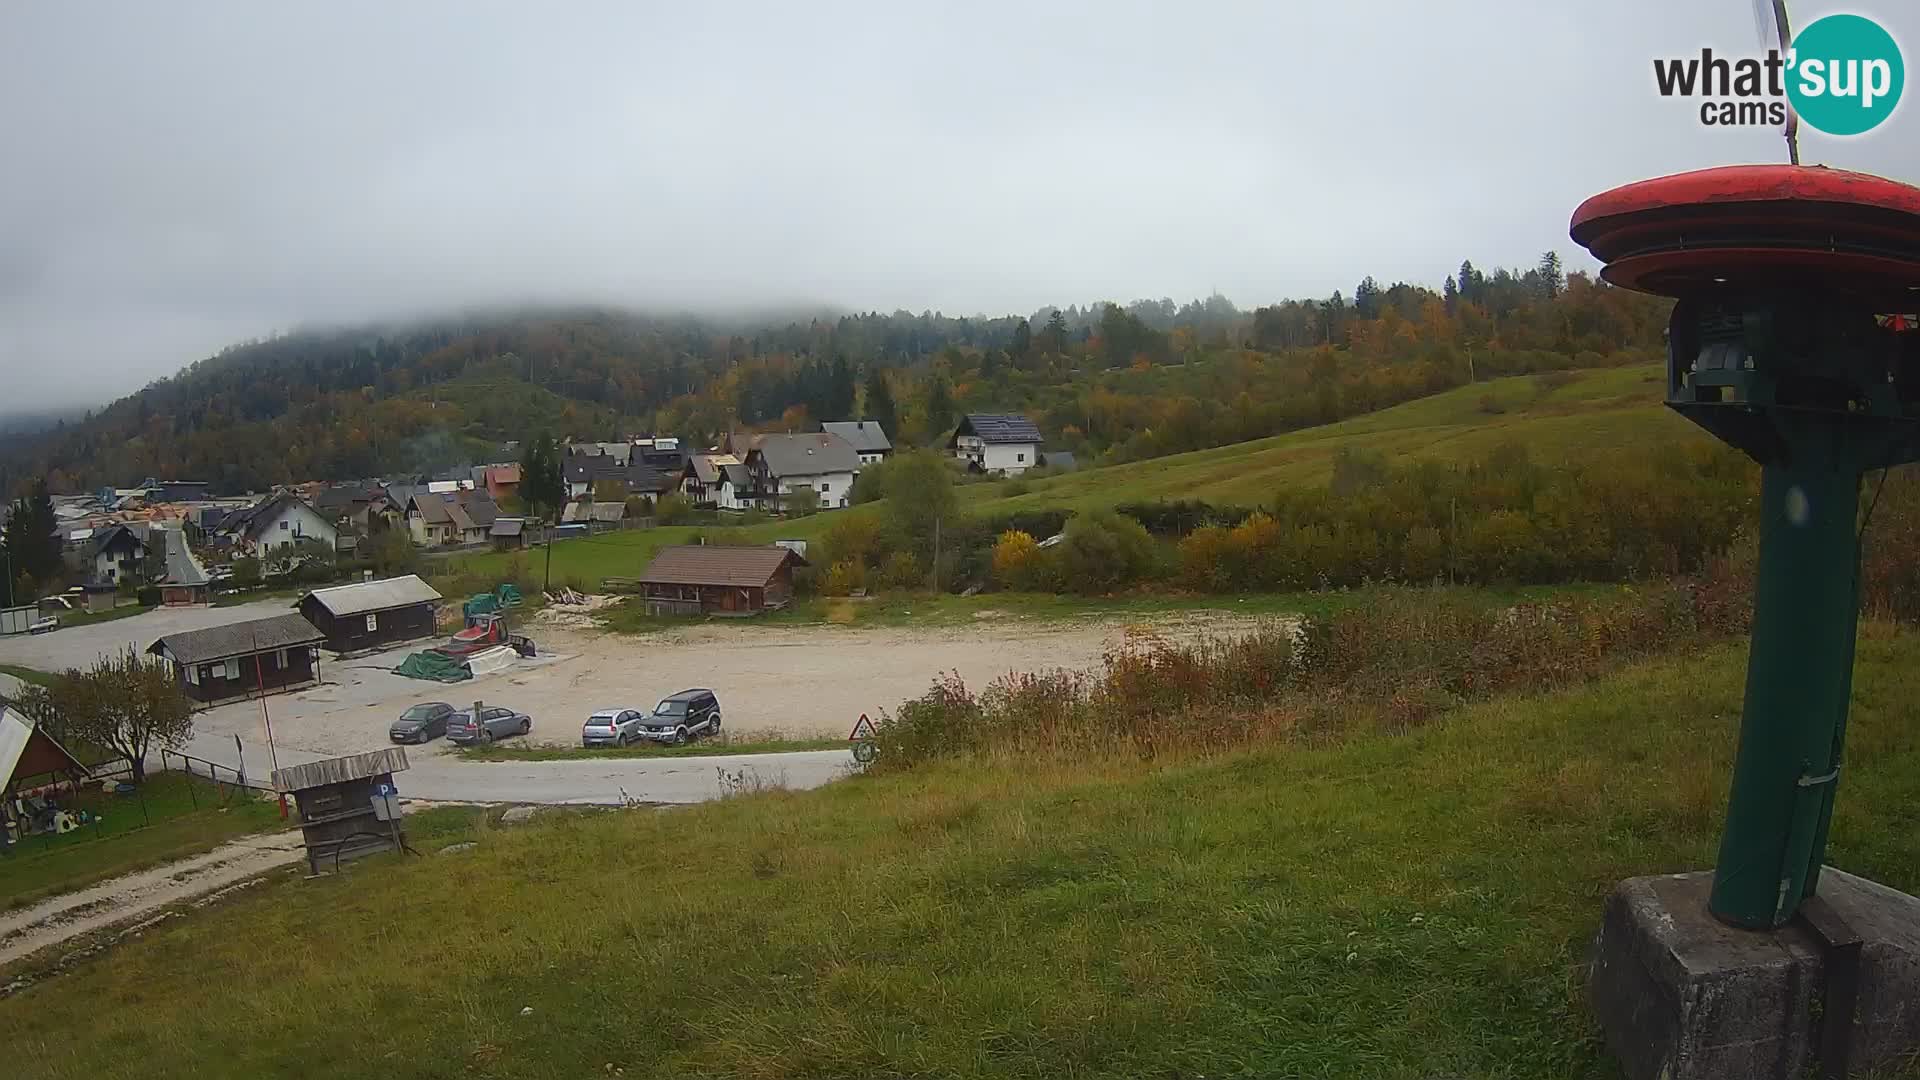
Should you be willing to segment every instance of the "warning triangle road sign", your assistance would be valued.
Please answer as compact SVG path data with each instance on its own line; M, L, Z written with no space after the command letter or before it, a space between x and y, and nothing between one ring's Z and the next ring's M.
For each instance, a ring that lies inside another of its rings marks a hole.
M876 732L873 724L867 715L862 713L849 736L849 741L857 741L863 739L870 739L876 737Z

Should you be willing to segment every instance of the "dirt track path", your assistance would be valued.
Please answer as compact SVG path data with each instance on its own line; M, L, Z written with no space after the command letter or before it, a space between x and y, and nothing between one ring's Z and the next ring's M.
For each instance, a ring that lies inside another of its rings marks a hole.
M170 905L200 897L269 870L298 861L303 856L298 831L244 837L197 856L126 875L19 910L0 914L0 966L85 934L149 916Z

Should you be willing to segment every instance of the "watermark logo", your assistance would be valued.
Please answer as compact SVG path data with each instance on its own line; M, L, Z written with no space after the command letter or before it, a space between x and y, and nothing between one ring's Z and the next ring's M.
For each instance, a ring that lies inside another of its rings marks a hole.
M1700 123L1709 126L1783 126L1790 106L1804 124L1831 136L1855 136L1876 129L1895 112L1904 91L1904 61L1897 42L1880 24L1857 14L1832 14L1801 29L1784 55L1774 48L1763 56L1724 57L1707 48L1697 57L1655 59L1655 84L1661 96L1700 99Z

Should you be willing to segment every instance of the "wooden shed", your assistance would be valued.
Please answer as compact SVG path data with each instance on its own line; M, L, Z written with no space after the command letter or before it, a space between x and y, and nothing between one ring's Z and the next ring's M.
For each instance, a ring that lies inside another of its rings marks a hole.
M278 792L295 797L311 872L318 874L322 868L381 851L405 849L393 775L410 767L403 747L389 747L374 752L320 760L273 771L272 784Z
M443 596L416 575L403 576L315 590L302 596L295 606L323 635L326 648L338 653L368 651L431 636L435 633L435 612Z
M55 739L29 722L25 715L0 703L0 847L17 842L33 831L47 824L33 800L21 798L24 789L65 781L76 784L88 775L89 770Z
M705 614L746 616L786 606L793 596L793 568L807 565L805 558L781 546L669 546L660 550L638 581L648 614Z
M171 634L156 639L146 651L171 663L182 693L200 705L208 706L267 693L283 692L311 685L317 681L317 648L324 636L302 615L296 613Z

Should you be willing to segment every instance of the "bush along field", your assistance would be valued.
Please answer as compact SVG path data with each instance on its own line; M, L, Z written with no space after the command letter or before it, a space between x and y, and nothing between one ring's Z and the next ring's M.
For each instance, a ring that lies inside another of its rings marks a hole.
M908 769L938 759L965 755L1133 754L1149 761L1167 752L1221 751L1279 740L1339 738L1362 733L1408 731L1465 704L1501 694L1549 691L1581 684L1631 661L1711 644L1744 632L1751 613L1740 563L1721 559L1701 579L1502 606L1471 595L1416 589L1378 589L1355 603L1294 619L1265 619L1246 633L1181 642L1138 631L1107 652L1098 671L1011 672L977 691L950 675L878 722L879 770Z

